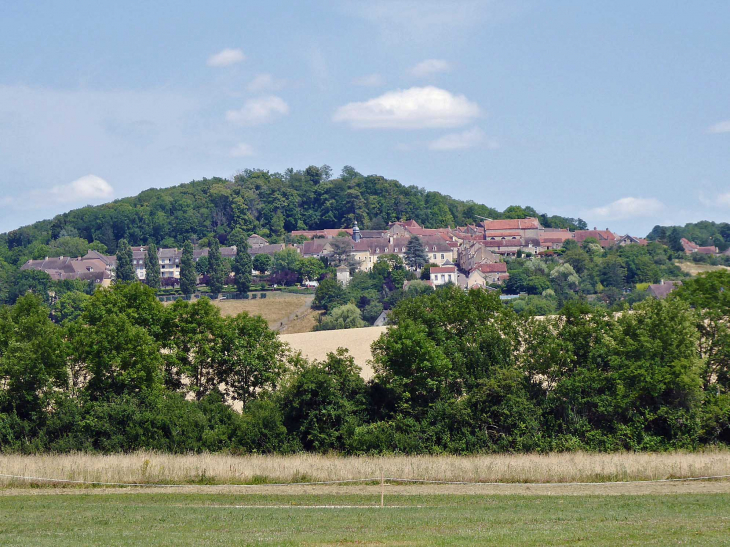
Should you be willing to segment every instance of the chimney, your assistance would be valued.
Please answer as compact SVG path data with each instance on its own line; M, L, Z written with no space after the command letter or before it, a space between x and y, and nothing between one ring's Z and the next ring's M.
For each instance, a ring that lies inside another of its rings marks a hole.
M597 231L597 227L594 226L593 230L596 231Z
M660 285L664 285L665 283L664 279L661 279L660 281Z

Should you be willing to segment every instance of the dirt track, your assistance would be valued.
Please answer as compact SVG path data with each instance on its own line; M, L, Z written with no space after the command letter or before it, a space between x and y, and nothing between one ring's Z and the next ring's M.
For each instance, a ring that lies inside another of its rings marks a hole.
M481 495L485 496L506 495L526 495L530 496L543 495L604 495L711 494L730 493L730 480L721 481L702 481L657 483L645 482L622 484L556 485L536 485L514 484L490 485L401 485L385 484L385 497L392 496L435 495ZM12 488L0 489L0 496L29 495L80 495L133 494L147 493L162 494L167 493L260 495L264 494L277 495L380 495L380 485L297 485L275 486L258 485L252 486L185 486L169 488L83 488L71 487L59 488L55 487L41 488Z

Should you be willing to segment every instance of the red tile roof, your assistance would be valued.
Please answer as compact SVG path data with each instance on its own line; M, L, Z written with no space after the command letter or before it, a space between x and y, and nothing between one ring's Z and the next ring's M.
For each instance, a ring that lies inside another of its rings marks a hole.
M481 264L472 269L472 271L478 270L483 273L507 273L507 264L499 262L500 263L487 263Z
M484 229L489 231L500 230L511 230L538 229L540 226L539 222L537 218L526 218L524 219L518 219L498 220L484 221L480 224Z
M456 271L456 267L454 266L444 266L442 267L432 267L429 271L429 272L434 274L455 273Z

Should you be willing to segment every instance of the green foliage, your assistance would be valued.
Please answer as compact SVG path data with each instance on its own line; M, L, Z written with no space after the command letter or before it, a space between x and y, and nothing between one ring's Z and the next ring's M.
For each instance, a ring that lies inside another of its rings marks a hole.
M253 259L253 269L257 271L261 274L264 274L271 269L273 260L271 256L266 254L256 254Z
M252 279L252 270L254 266L253 261L247 249L247 243L245 240L241 240L237 246L237 253L233 265L233 272L235 276L235 281L236 287L239 292L246 293L249 291ZM263 255L268 257L268 255Z
M8 303L13 304L22 296L28 293L36 294L46 304L50 302L50 298L49 291L52 285L50 276L45 272L34 270L19 270L11 279L11 283L7 293L7 299Z
M338 306L330 310L328 314L323 317L316 330L331 330L342 329L359 328L368 326L362 318L362 314L359 308L353 304L345 304L347 305Z
M284 414L284 423L288 431L296 437L305 450L327 451L344 449L353 431L363 420L367 404L365 384L359 373L359 368L345 350L340 349L335 353L330 353L325 361L300 365L282 387L278 402Z
M131 247L125 238L118 242L118 248L116 256L117 262L115 270L116 274L116 282L132 282L137 279L133 263L133 255Z
M274 254L273 257L272 271L275 273L286 272L297 272L299 268L299 264L301 259L301 256L297 250L291 247L288 247Z
M347 293L343 286L335 279L331 277L320 282L316 290L314 299L312 305L315 309L322 309L329 311L336 307L347 303Z
M428 263L428 257L424 245L418 236L412 236L407 244L405 260L406 264L413 269L420 269Z
M153 242L148 245L147 253L145 257L145 280L147 285L155 290L159 290L161 286L161 273L159 261L157 253L157 248Z
M220 250L220 245L217 238L212 238L210 245L208 259L209 264L208 271L210 281L208 285L211 293L216 294L220 293L223 289L227 275L226 274L226 269L224 265Z
M180 264L180 287L183 293L187 295L194 293L197 287L197 275L195 270L195 266L193 254L193 247L191 241L186 241L184 245Z

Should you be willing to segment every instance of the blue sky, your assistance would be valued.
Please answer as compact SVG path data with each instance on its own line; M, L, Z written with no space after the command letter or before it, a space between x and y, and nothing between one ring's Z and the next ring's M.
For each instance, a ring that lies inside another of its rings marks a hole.
M229 176L246 167L277 171L327 163L338 173L343 165L503 209L510 204L532 205L541 212L583 217L590 225L643 236L656 224L676 224L705 219L730 222L730 2L662 2L356 0L296 2L4 2L0 12L0 232L74 208L205 177Z

